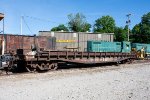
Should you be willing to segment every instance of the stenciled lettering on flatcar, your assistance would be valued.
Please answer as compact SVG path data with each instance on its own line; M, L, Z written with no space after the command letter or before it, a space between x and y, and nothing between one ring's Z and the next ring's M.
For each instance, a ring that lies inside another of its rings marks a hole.
M66 43L73 42L77 42L74 40L57 40L55 41L61 43L65 43L68 42Z

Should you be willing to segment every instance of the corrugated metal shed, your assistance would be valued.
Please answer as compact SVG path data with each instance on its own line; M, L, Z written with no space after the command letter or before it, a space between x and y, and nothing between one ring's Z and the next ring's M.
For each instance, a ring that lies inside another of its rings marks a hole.
M72 32L57 32L43 31L39 31L39 35L42 36L50 36L54 35L55 38L56 36L56 49L59 50L67 50L72 51L70 50L81 51L87 51L87 41L90 40L105 41L109 41L113 42L113 35L115 34L111 33L90 33L80 32L76 33Z
M90 40L103 41L113 41L113 34L109 34L103 33L104 34L92 33L81 33L77 34L79 35L79 50L82 51L87 51L87 41Z

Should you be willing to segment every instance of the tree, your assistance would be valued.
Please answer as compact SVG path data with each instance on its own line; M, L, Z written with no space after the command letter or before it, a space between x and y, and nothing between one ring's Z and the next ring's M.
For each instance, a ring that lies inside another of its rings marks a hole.
M87 24L86 18L83 14L79 13L75 14L76 15L72 14L69 14L68 17L69 20L68 25L70 30L72 31L79 32L83 32L90 31L91 26L88 22Z
M150 26L146 24L142 24L141 29L141 34L140 32L141 36L141 42L144 43L150 43Z
M150 26L150 12L146 14L145 13L142 17L142 19L141 23L146 25L149 26Z
M127 35L126 31L127 33L126 27L125 25L125 28L119 27L115 27L115 29L114 33L115 39L113 40L121 42L122 41L126 41L127 39Z
M137 24L133 27L132 32L132 34L130 36L131 41L134 42L141 42L140 34L141 32L140 33L141 29L141 24Z
M145 43L150 43L150 12L148 13L143 15L142 17L141 26L141 31L140 29L142 37L142 41L140 42Z
M133 39L134 41L133 42L148 43L150 43L150 37L149 39L150 35L150 12L148 13L143 15L141 19L141 22L133 27L132 31L133 33Z
M115 21L111 16L107 15L108 16L103 16L95 21L94 28L94 32L98 32L107 33L114 33L115 29Z
M140 24L136 24L133 28L132 30L132 34L140 33L140 26L141 28Z
M70 31L68 29L64 24L60 24L60 25L51 29L51 31L63 31L61 30L68 32L66 31Z

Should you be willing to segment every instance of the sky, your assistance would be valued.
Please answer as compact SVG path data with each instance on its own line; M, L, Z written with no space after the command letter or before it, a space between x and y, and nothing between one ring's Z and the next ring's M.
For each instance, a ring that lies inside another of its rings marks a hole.
M60 25L58 24L63 24L67 25L68 20L67 15L71 13L75 14L76 13L81 13L86 16L86 18L87 22L91 24L93 26L95 22L95 20L102 17L103 16L109 15L113 17L117 26L120 27L124 27L126 24L127 19L126 15L130 13L131 14L130 19L131 19L131 23L130 28L134 28L132 27L137 24L141 21L141 17L145 14L149 12L150 12L150 1L148 0L0 0L0 13L4 13L5 17L4 19L5 21L5 33L12 34L21 34L21 16L23 16L22 25L22 33L25 35L29 35L38 34L38 31L50 31L51 28ZM2 20L0 23L0 33L2 30Z

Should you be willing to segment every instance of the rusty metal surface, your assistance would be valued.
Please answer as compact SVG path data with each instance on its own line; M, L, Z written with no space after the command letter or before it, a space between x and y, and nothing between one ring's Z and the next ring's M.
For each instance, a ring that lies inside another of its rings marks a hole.
M80 52L64 51L44 51L44 52L37 54L34 59L27 59L25 60L32 61L30 60L37 61L49 61L53 60L55 61L59 60L67 62L86 63L95 63L110 62L115 62L127 59L131 59L129 58L134 59L136 57L135 54L125 53L114 53L98 52Z
M35 71L36 69L43 70L56 70L58 67L58 63L63 62L61 63L74 64L78 64L76 65L85 64L116 64L130 62L137 57L136 56L136 55L132 53L115 53L97 52L82 52L64 51L41 51L43 52L37 53L34 57L31 55L25 55L23 61L27 62L27 66L25 67L29 70L27 71Z
M115 53L97 52L82 52L64 51L53 51L47 50L41 51L34 55L24 55L23 50L24 49L18 49L17 51L17 55L14 55L13 58L15 57L15 59L11 62L14 62L9 64L17 64L18 67L22 69L23 68L30 72L33 72L37 70L43 71L46 70L56 70L58 67L58 65L61 61L61 63L72 64L78 64L76 65L83 64L102 64L106 63L108 64L113 63L115 64L129 62L136 58L136 55L131 53ZM12 66L14 65L10 65L8 66ZM22 67L23 66L25 67Z
M49 36L50 37L43 36L39 36L33 37L35 36L20 35L16 35L6 34L4 35L5 41L5 52L15 51L15 53L17 49L23 49L28 51L31 50L31 45L36 44L36 45L39 49L41 48L45 50L49 49L54 50L55 48L56 43L55 40L56 40L54 36L53 38ZM3 40L3 34L0 34L0 40ZM2 48L2 45L0 45L0 48Z

